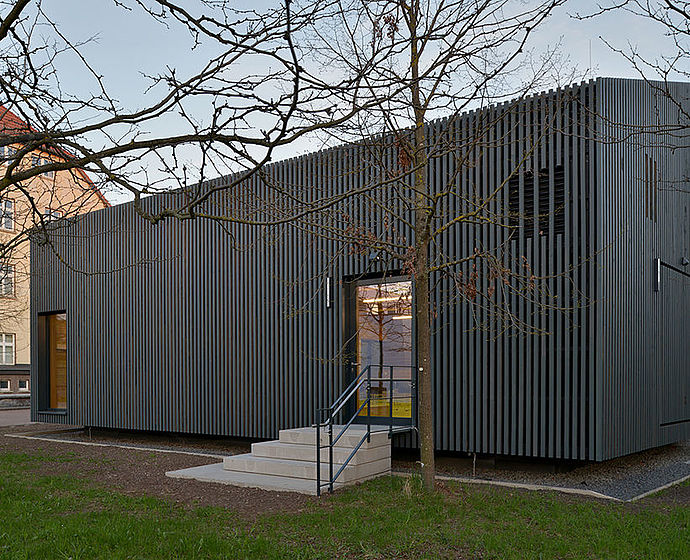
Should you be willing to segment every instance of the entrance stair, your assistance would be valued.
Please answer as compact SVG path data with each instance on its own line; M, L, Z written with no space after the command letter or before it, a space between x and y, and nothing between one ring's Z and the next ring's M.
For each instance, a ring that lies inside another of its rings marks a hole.
M395 407L392 383L410 383L409 409L413 409L414 378L400 380L393 377L393 366L376 366L377 370L390 367L391 375L386 378L372 376L372 366L367 366L330 407L317 409L318 423L312 427L280 430L278 440L255 443L251 445L251 453L226 457L221 463L167 472L167 476L279 491L285 491L320 495L324 488L329 491L391 473L391 439L393 434L416 429L412 425L396 426L392 423ZM372 382L389 384L387 409L391 412L387 426L373 423L384 419L373 415ZM345 424L336 423L336 418L342 418L346 408L352 401L356 401L354 413ZM365 398L361 398L363 387L365 391Z
M252 443L251 453L226 457L221 463L168 472L167 476L174 478L184 478L278 491L288 491L316 495L317 491L316 427L280 430L278 440ZM373 425L369 440L365 441L348 462L334 484L334 489L391 473L391 442L387 425L378 431ZM367 426L351 425L333 447L333 468L337 472L345 463L366 432ZM321 430L321 455L319 465L321 472L320 480L327 481L330 476L328 434ZM342 430L343 426L334 425L334 429Z

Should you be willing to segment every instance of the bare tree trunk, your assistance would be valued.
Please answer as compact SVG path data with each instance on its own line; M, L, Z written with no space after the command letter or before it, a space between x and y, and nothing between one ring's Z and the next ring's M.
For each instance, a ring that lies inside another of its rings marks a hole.
M428 262L428 254L429 242L428 227L425 232L416 227L417 235L415 243L416 256L414 285L415 303L418 380L418 410L420 449L423 482L426 489L430 490L434 488L435 469L432 388L432 375L430 345L429 271ZM417 209L417 223L428 222L428 216L424 210Z
M422 465L422 478L425 489L433 491L435 474L434 439L430 334L429 275L429 251L431 239L431 208L426 177L428 162L425 128L425 109L422 102L419 79L419 59L417 29L419 6L418 0L410 6L409 24L411 41L411 66L412 76L411 91L415 122L413 145L415 206L415 242L414 283L418 380L418 413L420 448L420 457Z

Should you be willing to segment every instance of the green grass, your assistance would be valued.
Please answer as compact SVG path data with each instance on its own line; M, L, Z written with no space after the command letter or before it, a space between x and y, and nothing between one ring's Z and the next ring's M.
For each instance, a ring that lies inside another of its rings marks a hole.
M690 559L690 513L687 508L616 504L581 500L554 494L515 492L484 487L457 486L432 496L422 492L416 479L383 478L339 494L300 513L263 516L251 524L222 508L184 508L154 497L131 497L72 478L56 476L38 477L31 472L39 462L75 460L73 453L55 457L0 453L0 559L106 559L134 558L159 559L244 558L321 558L504 558L508 559L593 558L620 559L657 558Z

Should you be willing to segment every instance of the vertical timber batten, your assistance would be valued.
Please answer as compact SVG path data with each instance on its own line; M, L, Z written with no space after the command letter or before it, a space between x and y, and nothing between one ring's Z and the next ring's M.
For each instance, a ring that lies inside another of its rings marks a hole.
M515 295L519 282L514 276L490 298L544 334L526 336L477 309L441 272L431 273L431 301L437 309L431 337L436 448L443 451L598 461L690 437L690 412L677 395L688 390L688 366L672 333L690 328L673 303L689 301L690 285L669 267L663 268L660 291L653 291L655 258L675 267L690 250L687 199L674 186L688 174L688 159L674 136L629 135L629 129L678 120L672 102L643 81L604 78L429 123L428 140L451 139L455 144L431 161L426 175L434 194L453 184L461 191L441 202L443 219L472 210L476 195L485 199L499 184L506 183L488 206L495 220L478 224L461 223L442 232L432 258L470 256L477 247L505 248L498 260L506 267L544 277L545 289L525 298ZM344 367L346 281L384 272L384 263L327 236L314 235L300 227L251 228L230 223L231 237L211 221L145 223L128 204L88 214L55 232L53 242L68 263L88 267L88 275L66 268L44 245L31 244L32 386L38 390L31 406L32 420L106 427L262 438L276 437L278 429L311 424L315 407L330 403L349 382ZM393 138L379 137L370 145L352 144L272 164L265 169L265 178L301 193L311 203L320 195L353 192L397 169L401 158ZM64 414L48 410L40 396L45 364L38 327L39 314L67 311L68 405ZM349 218L381 235L385 231L382 208L403 209L405 204L397 190L380 188L367 197L349 196L337 220ZM271 188L257 175L244 186L212 195L208 208L235 207L270 200ZM144 200L152 212L178 200L179 192ZM412 244L412 233L406 223L388 225ZM688 84L670 84L677 98L690 98ZM476 282L486 293L492 282L482 275ZM415 437L396 438L399 445L415 446ZM468 278L472 264L456 265ZM219 177L208 184L221 187L228 179ZM399 274L403 263L393 262L389 269ZM406 178L398 190L410 188Z

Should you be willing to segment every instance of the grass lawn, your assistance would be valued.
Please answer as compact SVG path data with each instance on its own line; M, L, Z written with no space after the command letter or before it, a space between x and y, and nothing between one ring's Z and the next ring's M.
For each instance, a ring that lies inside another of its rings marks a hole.
M369 558L504 558L508 559L593 558L665 558L679 560L690 557L690 512L686 506L605 503L555 494L529 493L498 488L446 485L435 496L424 495L415 479L382 478L338 494L297 513L265 515L250 521L226 509L175 505L155 497L134 497L69 476L40 476L32 472L38 462L72 461L74 454L47 456L22 453L1 453L0 458L0 559L109 559L132 558L159 559L236 558Z

